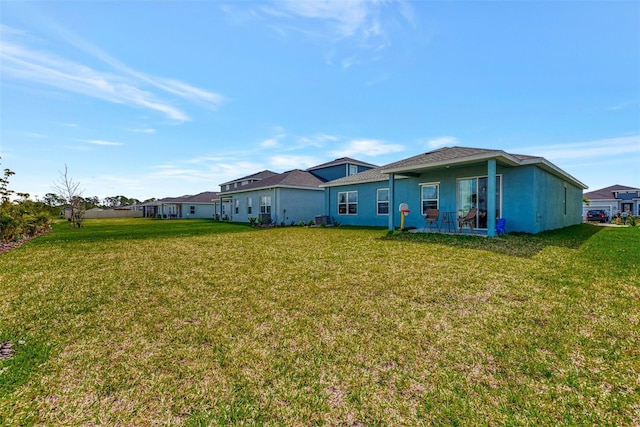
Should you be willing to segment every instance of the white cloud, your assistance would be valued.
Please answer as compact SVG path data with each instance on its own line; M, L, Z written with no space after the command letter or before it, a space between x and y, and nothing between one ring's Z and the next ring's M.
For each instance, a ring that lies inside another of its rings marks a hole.
M321 1L297 1L289 0L276 3L282 11L301 17L325 21L334 29L334 34L340 37L350 37L357 33L365 33L369 32L368 27L380 28L375 19L371 24L367 24L371 13L372 2L355 0L349 1L319 0Z
M311 156L282 155L277 155L270 157L269 162L272 167L277 170L280 171L295 169L306 169L310 167L315 166L321 162L315 157Z
M90 144L104 146L123 146L124 144L125 143L100 140L86 140L84 141Z
M111 67L111 71L98 70L64 58L56 54L35 50L10 40L7 36L17 33L2 25L0 29L3 41L0 45L0 59L3 65L3 76L36 83L118 104L122 104L140 108L144 108L159 112L173 120L181 122L188 121L189 117L185 112L172 105L172 101L163 98L170 94L210 108L216 108L225 100L221 95L191 86L185 83L170 79L151 77L130 68L88 43L60 27L55 27L66 41L77 47Z
M447 146L455 146L459 144L459 140L455 137L449 136L444 136L442 137L432 138L425 141L427 148L432 149Z
M337 142L340 138L336 136L323 133L315 134L315 135L299 137L297 141L299 148L315 147L320 148L324 147L327 142Z
M405 147L399 144L394 144L386 143L383 141L372 139L362 139L358 140L353 140L348 143L346 147L331 152L331 156L342 157L365 156L369 157L404 151Z
M270 148L277 147L279 144L277 139L275 138L267 138L260 143L261 147L266 148Z
M631 106L637 105L637 101L626 101L628 102L624 102L607 107L607 110L612 111L616 111L625 109Z
M130 132L138 133L153 134L157 131L156 130L152 128L136 128L132 129L129 129Z
M617 157L635 155L640 156L640 134L630 136L607 138L597 140L565 144L560 144L526 148L528 153L543 157L549 160L574 159L600 159L610 157ZM517 152L515 150L510 152Z
M402 0L388 1L353 0L346 1L330 0L302 1L298 0L288 0L284 1L274 1L259 9L257 13L267 20L267 25L283 37L294 31L297 35L328 48L325 60L330 65L337 64L346 69L356 65L369 63L380 59L380 52L392 44L390 40L395 36L394 32L404 27L403 23L414 24L413 9L409 3Z

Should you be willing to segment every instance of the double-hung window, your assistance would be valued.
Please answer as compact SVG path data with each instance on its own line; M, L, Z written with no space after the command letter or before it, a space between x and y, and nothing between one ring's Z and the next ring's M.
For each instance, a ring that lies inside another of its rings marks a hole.
M439 183L430 183L426 184L421 184L421 203L422 215L426 215L429 209L439 209Z
M248 197L247 200L247 215L251 215L252 213L252 198Z
M358 191L347 191L345 192L338 192L338 214L345 215L357 215Z
M195 206L191 205L190 208L190 215L194 215L195 214L195 210L196 210Z
M381 188L377 190L377 208L376 210L378 215L389 215L389 188Z
M263 214L270 214L271 212L271 196L260 196L260 213Z

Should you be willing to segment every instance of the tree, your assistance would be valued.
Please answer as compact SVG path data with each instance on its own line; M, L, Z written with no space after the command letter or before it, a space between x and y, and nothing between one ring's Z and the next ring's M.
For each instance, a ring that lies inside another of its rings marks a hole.
M51 208L59 208L64 206L66 202L65 201L62 197L54 193L47 193L43 198L43 202L48 206Z
M70 210L69 222L70 221L70 226L81 227L85 214L84 200L82 196L82 192L79 188L81 183L73 181L73 179L68 176L68 169L66 163L65 165L64 173L60 172L60 178L54 182L54 187L61 199L65 200L65 204Z
M92 196L94 197L86 197L83 202L85 207L85 209L92 209L98 207L100 207L100 201L98 197L96 196Z
M103 201L104 206L111 208L126 206L136 204L141 202L137 199L131 198L121 195L117 196L112 196L104 198Z
M4 174L2 178L0 178L0 201L4 202L8 202L10 198L14 191L8 189L9 179L15 173L9 169L4 169Z

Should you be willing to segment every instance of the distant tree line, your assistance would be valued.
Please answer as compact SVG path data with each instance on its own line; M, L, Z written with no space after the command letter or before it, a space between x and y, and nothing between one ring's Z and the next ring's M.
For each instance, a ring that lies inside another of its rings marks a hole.
M130 198L120 195L118 196L112 196L101 199L97 196L89 197L78 196L80 201L86 210L95 208L108 209L129 206L142 203L141 201L135 198ZM55 193L48 193L40 200L51 208L57 208L64 207L67 203L65 198ZM144 201L147 202L155 201L155 197Z
M31 237L49 228L53 217L67 216L71 226L78 227L82 226L85 210L96 208L109 209L142 203L137 199L120 195L107 197L101 200L97 196L91 197L83 197L80 185L68 176L67 166L65 165L64 173L60 172L60 177L53 185L55 192L48 193L39 200L31 200L31 196L27 193L15 192L9 188L10 179L15 173L9 169L4 169L3 175L0 179L0 242L18 241L23 238ZM149 202L157 200L153 198L144 201ZM68 210L68 214L64 213Z

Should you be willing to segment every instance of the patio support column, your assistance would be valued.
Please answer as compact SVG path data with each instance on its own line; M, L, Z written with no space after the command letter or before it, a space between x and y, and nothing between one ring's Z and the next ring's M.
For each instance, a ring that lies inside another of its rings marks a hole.
M487 237L495 237L496 215L496 160L491 158L488 162L487 187Z
M394 229L395 219L395 214L396 210L394 193L395 181L395 176L392 172L389 175L389 203L388 226L388 230L393 233Z

